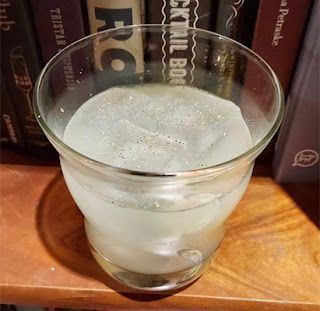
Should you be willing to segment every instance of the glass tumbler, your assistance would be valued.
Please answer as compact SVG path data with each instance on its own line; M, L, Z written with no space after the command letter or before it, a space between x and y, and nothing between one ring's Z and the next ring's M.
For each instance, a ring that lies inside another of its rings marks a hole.
M40 125L51 143L59 153L62 171L69 190L84 217L86 235L93 255L97 262L111 277L128 286L140 289L154 291L174 289L190 283L203 273L223 238L225 230L225 223L244 193L251 177L254 161L266 146L279 127L283 114L283 95L278 79L268 64L251 50L233 40L208 31L185 27L165 25L138 25L112 29L85 37L62 50L48 62L39 76L34 94L34 110ZM239 107L250 132L253 143L252 148L237 157L217 165L195 170L159 173L146 171L134 171L100 162L81 153L64 143L64 131L73 115L88 99L109 88L116 86L148 84L152 83L191 86L232 101Z

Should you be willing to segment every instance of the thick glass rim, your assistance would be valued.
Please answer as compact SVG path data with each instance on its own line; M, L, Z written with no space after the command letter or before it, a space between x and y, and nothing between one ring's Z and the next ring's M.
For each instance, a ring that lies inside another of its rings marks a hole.
M83 161L85 163L89 163L98 169L106 170L108 172L117 173L123 175L130 175L150 177L197 177L209 175L235 167L249 160L251 162L254 156L258 154L265 145L269 142L280 126L284 112L284 96L281 84L278 78L270 66L261 56L242 44L232 39L214 32L198 28L183 26L173 26L165 24L141 24L114 28L88 35L74 42L58 52L48 61L40 73L37 79L33 95L33 107L37 121L42 129L51 141L63 150ZM155 28L161 31L174 28L184 28L189 32L196 32L205 34L209 37L213 37L219 40L223 40L236 46L239 50L243 50L253 58L257 60L262 67L267 71L273 81L276 96L275 100L278 104L277 116L273 124L269 130L260 141L247 151L234 158L216 165L199 169L161 173L149 171L137 171L113 166L89 157L72 148L66 144L50 129L40 112L39 105L42 100L42 83L46 75L50 73L50 70L63 55L67 52L74 49L83 42L91 40L95 37L114 33L128 29L139 31L149 31Z

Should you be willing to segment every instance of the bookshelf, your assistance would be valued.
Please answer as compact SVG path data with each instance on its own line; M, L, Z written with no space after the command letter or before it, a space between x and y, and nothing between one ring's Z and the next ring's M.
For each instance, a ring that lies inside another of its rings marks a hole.
M100 269L91 256L85 240L82 218L67 190L57 162L45 163L26 155L3 149L1 160L1 238L0 291L1 303L24 304L34 304L46 306L93 308L104 308L104 310L213 310L217 308L221 310L318 310L320 306L319 286L320 282L320 256L319 249L320 235L314 221L318 219L316 194L318 185L314 184L282 186L275 183L269 176L270 167L258 165L245 195L228 222L226 236L208 271L198 280L188 287L173 293L163 294L145 294L131 291L119 285L107 277Z

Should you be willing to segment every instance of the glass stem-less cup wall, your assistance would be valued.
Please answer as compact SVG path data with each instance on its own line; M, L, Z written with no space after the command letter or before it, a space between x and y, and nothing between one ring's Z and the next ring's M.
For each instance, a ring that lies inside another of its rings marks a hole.
M82 39L63 50L48 63L40 76L36 87L34 108L40 124L49 139L60 155L62 171L69 190L85 218L85 230L93 255L105 271L119 281L132 287L148 290L164 290L180 287L189 283L201 275L224 236L225 222L243 195L251 177L254 160L269 142L279 126L283 112L283 98L278 80L268 65L258 56L240 44L214 33L190 28L158 25L145 25L120 28L99 33ZM142 171L113 166L82 152L65 141L64 137L68 124L78 109L96 95L110 88L145 84L184 85L196 88L234 102L239 107L252 139L252 148L234 158L215 165L198 169L178 171ZM173 33L185 34L185 50L169 48ZM63 79L64 67L67 60L72 60L75 82L72 86ZM130 57L123 57L124 53L134 51ZM123 39L135 36L135 41Z
M222 240L225 221L241 198L249 182L252 170L252 164L231 172L216 176L211 176L202 180L196 177L187 179L177 179L169 177L164 180L157 180L151 181L144 177L134 178L128 178L109 176L102 176L98 173L94 174L86 168L71 164L61 157L61 164L65 180L71 193L86 219L85 227L89 242L96 251L111 262L126 270L144 274L167 274L188 269L200 263L212 254Z

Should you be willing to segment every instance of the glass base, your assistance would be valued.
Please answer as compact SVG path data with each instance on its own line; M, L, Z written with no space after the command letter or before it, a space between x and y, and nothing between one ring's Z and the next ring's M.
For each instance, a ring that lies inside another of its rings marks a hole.
M102 255L89 243L93 255L98 264L102 267L105 272L118 282L130 287L133 288L146 291L160 291L177 289L186 285L199 278L208 267L215 252L213 253L200 263L188 269L172 273L164 274L146 274L138 273L126 270L113 264Z

